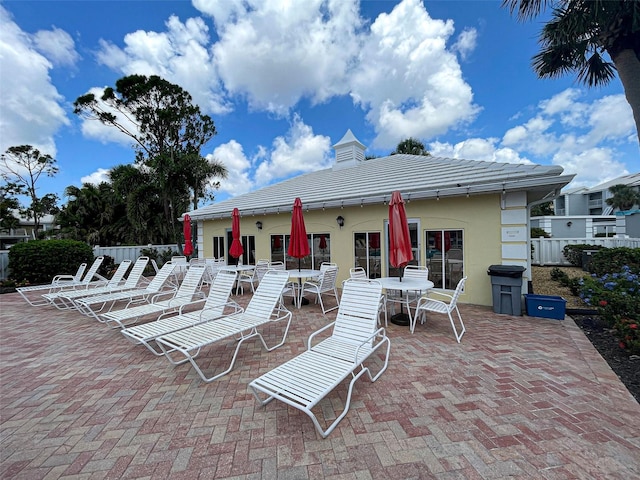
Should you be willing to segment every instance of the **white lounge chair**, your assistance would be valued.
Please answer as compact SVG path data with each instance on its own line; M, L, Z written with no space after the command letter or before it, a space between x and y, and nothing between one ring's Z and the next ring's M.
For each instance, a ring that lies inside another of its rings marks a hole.
M81 288L85 288L93 281L94 277L98 278L100 282L106 281L105 278L97 274L97 272L104 259L104 256L97 256L92 265L80 281L75 277L86 269L86 264L80 266L76 275L72 278L67 275L56 275L50 284L21 287L16 289L25 300L32 306L37 306L48 305L49 301L41 296L44 293L51 293L63 290L71 290Z
M203 308L197 310L193 310L175 315L166 316L162 315L155 321L122 329L121 333L135 344L143 344L156 355L163 355L163 350L154 347L155 339L163 335L191 326L219 318L226 314L232 314L244 311L237 303L229 299L237 277L237 272L229 270L220 269L210 288L207 300L201 300L182 306L181 311L188 307L195 308L199 302Z
M167 261L159 270L146 287L91 296L78 299L74 302L78 311L83 314L94 318L101 322L104 322L99 316L100 313L112 311L118 303L125 309L137 304L146 303L154 296L164 291L176 291L176 288L166 290L165 286L173 272L174 265Z
M127 276L126 280L121 279L132 263L130 260L123 260L114 274L111 280L104 286L88 290L74 291L69 292L63 291L49 297L53 304L61 308L71 308L78 309L78 305L76 302L82 298L93 297L104 294L136 289L142 281L148 282L143 276L144 271L149 261L149 257L144 256L138 258L131 268Z
M122 261L110 279L102 285L89 289L84 289L65 291L43 294L42 296L50 302L50 304L61 310L75 308L73 299L95 294L106 293L123 285L126 272L130 269L132 261L127 259Z
M240 347L244 341L254 337L259 337L265 349L271 351L282 345L285 341L291 321L292 314L280 302L282 291L289 280L289 273L285 271L268 270L257 288L244 312L227 316L216 320L189 327L157 338L156 341L169 361L176 365L189 361L203 381L208 382L214 381L232 370ZM207 378L195 360L202 348L233 337L238 342L229 367L225 370ZM269 348L258 328L281 321L286 323L282 340L276 345ZM174 354L181 355L181 359L174 358Z
M315 427L322 437L328 436L349 411L354 382L366 372L372 382L378 379L388 366L390 343L384 328L377 328L378 313L382 291L382 285L375 280L359 279L349 279L344 282L343 293L335 322L324 327L314 333L309 337L306 351L252 381L248 386L261 405L265 405L275 398L300 410L311 418ZM324 431L312 409L334 389L350 376L351 378L343 411ZM364 363L380 349L384 354L384 364L374 377ZM331 336L314 345L315 336L332 328Z
M150 303L136 306L119 310L112 311L99 315L107 325L123 328L131 324L136 323L143 317L153 316L157 319L159 316L168 312L177 311L184 305L194 301L195 298L203 298L203 292L198 290L201 285L205 270L205 266L194 266L188 269L177 291L157 293L152 299Z
M457 306L458 299L464 288L467 277L464 277L459 281L455 290L452 295L443 292L433 291L420 298L417 305L416 310L411 327L411 334L415 330L416 319L420 313L421 317L421 323L425 323L426 319L426 313L429 312L447 314L449 318L456 340L459 343L466 330L465 326ZM457 313L460 331L459 332L451 313L454 311ZM450 301L441 300L434 298L434 296L441 297Z
M350 278L367 279L369 278L364 268L360 266L356 267L350 268ZM388 327L388 317L386 305L386 297L384 292L381 297L379 309L379 316L384 312L384 321L385 327ZM381 324L380 320L378 323Z

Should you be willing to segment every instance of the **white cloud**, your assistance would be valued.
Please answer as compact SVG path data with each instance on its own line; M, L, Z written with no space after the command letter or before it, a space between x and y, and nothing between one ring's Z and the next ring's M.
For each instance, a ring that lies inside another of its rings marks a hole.
M281 2L271 0L263 1L251 1L230 3L197 1L194 6L213 16L220 39L212 48L220 76L230 94L246 97L250 107L284 115L303 97L309 98L313 103L320 103L336 95L342 95L348 92L346 75L357 54L358 39L355 33L363 21L359 18L356 0L308 0L304 2L289 2L284 9Z
M569 188L576 186L593 186L623 175L630 173L621 162L615 160L616 155L614 151L608 148L591 148L578 153L566 151L561 151L554 155L553 160L554 164L561 165L564 169L564 173L577 173L577 175L568 187Z
M74 66L81 56L76 52L74 42L71 36L66 32L58 28L51 30L42 30L37 32L33 37L35 47L54 64L57 66L63 66L70 67Z
M113 69L126 75L139 74L150 76L157 75L180 86L190 93L195 102L203 111L215 114L228 113L232 107L224 97L224 91L217 79L218 75L208 49L209 39L208 28L202 18L191 18L183 23L175 16L171 16L166 23L167 32L147 32L140 30L126 35L124 39L125 48L121 48L103 39L100 43L100 49L97 55L98 61Z
M81 177L81 182L84 186L85 183L96 185L96 186L103 182L110 183L110 177L109 179L110 170L108 169L100 168L89 175Z
M2 86L2 95L0 95L0 149L3 153L8 147L26 144L32 145L43 153L50 154L55 158L56 152L55 135L62 126L68 125L69 121L61 105L64 100L52 83L49 73L53 66L49 60L35 50L33 37L19 28L5 9L0 5L0 82Z
M477 30L472 28L466 28L458 37L457 41L455 43L452 47L453 50L458 52L463 60L467 58L469 54L475 50L477 43L477 36L478 38Z
M436 142L432 142L429 146L428 150L433 156L494 162L531 164L532 162L525 157L521 157L519 153L511 148L499 147L497 146L499 139L493 138L471 138L453 145L448 143Z
M351 78L351 94L355 102L368 110L367 119L375 127L377 134L373 146L380 148L391 148L405 137L430 138L474 120L480 108L473 104L472 88L463 80L460 66L454 53L446 49L446 42L454 33L453 21L433 20L419 0L403 0L388 14L380 14L373 23L369 34L360 53L359 64ZM465 44L466 48L471 49L472 35L468 33Z
M271 183L275 180L289 177L295 174L314 171L329 167L333 160L331 142L329 137L321 135L315 135L311 127L307 125L296 115L292 125L286 137L280 136L274 140L270 158L261 162L255 172L256 186L263 186Z
M205 156L209 160L214 159L222 163L228 170L228 178L221 180L219 192L235 196L246 193L252 190L254 185L249 175L251 166L251 162L246 157L240 144L235 139L229 142L221 145L214 149L212 154Z

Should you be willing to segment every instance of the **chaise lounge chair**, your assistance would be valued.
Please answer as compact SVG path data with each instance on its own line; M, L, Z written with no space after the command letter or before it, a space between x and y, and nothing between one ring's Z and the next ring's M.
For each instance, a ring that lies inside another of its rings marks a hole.
M175 311L179 311L182 306L194 301L194 299L203 297L203 291L197 291L201 285L203 276L206 268L202 266L194 266L188 269L177 291L160 293L156 294L149 304L141 305L105 313L100 315L106 324L118 328L124 328L129 325L137 322L144 317L153 316L157 319L160 315Z
M50 284L20 287L16 289L25 300L32 306L39 306L48 305L49 301L41 296L44 293L51 293L63 290L73 290L79 288L86 288L92 281L94 277L99 278L101 282L107 281L105 278L97 274L97 272L104 259L104 256L99 256L94 259L93 264L81 280L79 278L86 268L86 264L81 264L76 274L72 277L68 275L56 275Z
M336 321L311 334L306 351L263 375L250 383L249 388L262 406L275 399L300 410L311 418L315 427L323 438L329 435L348 412L354 385L357 379L366 372L373 383L387 369L390 347L390 342L383 328L377 328L379 307L382 291L382 285L374 280L358 279L349 279L345 282ZM343 411L329 426L326 430L322 429L312 409L334 389L348 377L352 377L348 389L347 397ZM364 362L386 345L384 364L378 373L373 377L369 368L364 366ZM314 337L332 327L331 336L314 345Z
M59 292L55 294L49 294L47 298L49 298L53 304L59 308L69 308L78 309L76 301L82 298L93 297L99 295L123 291L132 290L139 286L142 278L144 281L143 273L149 261L149 257L139 257L131 269L125 281L123 277L132 262L129 260L123 260L111 279L105 286L83 291Z
M192 326L157 338L156 341L169 361L175 365L181 364L189 361L204 382L211 382L225 375L233 369L239 349L243 342L254 337L259 337L265 349L271 351L284 344L291 321L292 314L280 303L282 292L289 280L289 273L285 271L268 270L257 288L244 312L227 316L220 319ZM238 342L229 367L225 370L207 378L195 360L202 348L233 337ZM281 321L286 323L282 340L276 345L269 347L258 329ZM179 360L174 358L174 353L185 357Z
M167 261L159 270L146 287L129 290L107 293L78 299L74 302L76 307L79 312L103 322L99 315L102 312L108 312L115 308L116 304L120 301L122 308L128 308L134 305L145 303L149 303L148 300L162 292L175 291L177 288L165 289L165 285L168 281L173 272L174 265Z
M121 286L126 273L130 268L132 261L127 259L122 261L110 279L102 285L89 289L83 289L42 294L43 298L47 299L50 304L61 310L75 308L73 301L74 298L79 298L95 294L106 293Z
M176 315L172 313L168 316L162 315L155 321L122 329L121 333L135 344L143 344L151 351L158 356L163 355L163 351L154 346L156 338L197 324L217 319L223 316L227 310L228 314L243 312L243 310L236 302L228 300L237 278L237 272L229 270L220 269L212 283L206 300L199 300L183 306L182 310L188 307L195 307L198 303L202 304L202 309L190 311ZM228 312L231 307L232 312Z

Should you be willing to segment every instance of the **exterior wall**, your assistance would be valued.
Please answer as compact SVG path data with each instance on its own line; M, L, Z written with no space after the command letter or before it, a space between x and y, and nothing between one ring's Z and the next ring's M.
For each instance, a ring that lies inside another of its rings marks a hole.
M501 195L486 195L450 199L411 201L405 204L407 218L419 221L419 264L424 265L426 256L425 231L436 229L463 229L464 243L465 275L469 278L461 302L485 305L492 305L491 283L487 273L487 266L513 260L527 261L526 236L510 244L516 248L503 251L501 240L501 227L506 226L501 219ZM386 236L385 223L388 218L388 206L380 204L361 207L350 207L304 212L307 233L329 233L331 237L331 261L339 265L339 284L349 276L349 270L354 264L354 232L376 231L381 232L382 248L382 274L387 276ZM240 220L241 235L254 235L256 239L256 258L270 259L270 234L290 234L291 212L277 214L242 216ZM198 223L198 238L200 257L213 257L213 236L225 236L231 227L231 218L225 219L208 220ZM335 221L338 214L345 218L344 228L340 229ZM519 218L517 225L526 227L526 206L524 220ZM258 220L262 222L262 230L258 230L255 224ZM518 205L514 210L523 209Z

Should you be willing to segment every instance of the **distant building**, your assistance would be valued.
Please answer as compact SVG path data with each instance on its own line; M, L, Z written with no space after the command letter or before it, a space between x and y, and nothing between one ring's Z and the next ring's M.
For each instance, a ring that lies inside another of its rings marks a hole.
M554 216L531 217L531 226L541 228L553 237L558 238L593 238L603 236L615 236L640 237L640 216L635 208L627 212L620 212L607 204L607 200L613 196L609 190L610 187L621 184L627 185L636 189L640 190L640 173L634 173L616 178L612 180L590 188L582 187L564 190L554 201Z
M29 217L20 216L18 212L14 210L14 216L19 218L19 226L12 229L0 229L0 250L7 250L10 246L20 242L36 239L38 235L34 231L34 222L33 218ZM40 231L50 231L55 230L59 227L55 223L55 215L43 215L40 220Z

